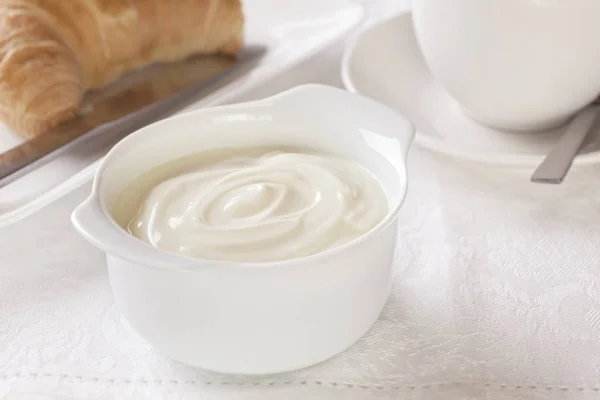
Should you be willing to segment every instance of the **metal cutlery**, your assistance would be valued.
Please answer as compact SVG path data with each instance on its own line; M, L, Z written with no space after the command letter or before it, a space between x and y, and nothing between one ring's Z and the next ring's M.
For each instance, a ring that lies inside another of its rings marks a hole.
M531 177L531 182L542 183L560 184L568 172L574 159L589 133L597 118L600 107L600 99L597 98L592 104L581 111L575 116L569 124L559 140L543 161L534 172Z
M169 116L204 97L249 70L266 52L266 47L253 45L245 47L236 58L220 56L206 56L193 58L180 63L155 66L146 71L132 74L125 87L119 82L97 93L90 94L86 99L78 116L20 145L0 154L0 187L4 186L38 166L51 160L80 140L86 140L95 135L109 135L116 141L139 129L144 126Z

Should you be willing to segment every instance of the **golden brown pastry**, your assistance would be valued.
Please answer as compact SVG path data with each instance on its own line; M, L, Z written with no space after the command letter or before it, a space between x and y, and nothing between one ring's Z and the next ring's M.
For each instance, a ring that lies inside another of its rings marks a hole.
M194 54L235 54L242 46L243 16L240 0L0 0L0 119L18 133L30 137L41 133L74 115L79 108L86 90L101 88L119 78L123 73L154 63L180 60Z

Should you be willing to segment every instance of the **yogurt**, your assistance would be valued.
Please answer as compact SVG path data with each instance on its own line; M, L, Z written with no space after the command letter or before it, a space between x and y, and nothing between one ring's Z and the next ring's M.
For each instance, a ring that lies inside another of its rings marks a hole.
M117 221L134 236L160 249L195 258L244 262L264 262L284 260L315 254L342 245L366 233L382 221L389 211L386 195L374 176L359 164L335 155L297 148L230 148L200 153L162 165L136 179L121 195L113 213Z

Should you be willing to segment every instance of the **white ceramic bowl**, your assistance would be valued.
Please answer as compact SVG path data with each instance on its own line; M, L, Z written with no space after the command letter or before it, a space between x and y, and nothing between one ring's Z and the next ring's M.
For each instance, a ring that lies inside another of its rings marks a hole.
M363 336L379 316L390 292L398 213L406 192L406 155L414 134L413 125L393 111L371 100L335 88L307 84L263 100L190 112L148 126L122 140L107 155L96 174L91 195L73 212L72 220L77 230L94 245L106 252L110 283L118 309L136 332L161 353L186 364L224 373L249 374L277 373L313 365L340 353ZM272 263L238 263L192 259L159 250L129 235L115 223L110 213L116 199L126 185L144 172L167 161L197 152L226 147L271 146L302 146L335 153L361 163L376 175L388 197L390 210L385 220L365 235L340 247L307 257Z

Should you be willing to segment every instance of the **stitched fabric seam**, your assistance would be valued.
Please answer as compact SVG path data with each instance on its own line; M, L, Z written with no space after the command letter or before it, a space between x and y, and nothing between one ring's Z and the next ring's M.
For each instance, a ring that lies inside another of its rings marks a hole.
M10 374L0 374L0 379L5 381L12 380L38 379L49 378L79 382L129 385L133 384L164 385L198 385L232 387L269 387L304 386L318 386L337 387L351 389L405 390L422 390L439 389L445 387L479 387L512 390L526 390L572 392L600 392L600 386L580 386L576 387L538 384L525 384L521 385L481 382L442 382L427 384L405 385L386 385L366 384L320 380L280 381L260 381L246 382L201 380L151 379L144 378L132 379L124 379L53 373L22 373L17 372Z

